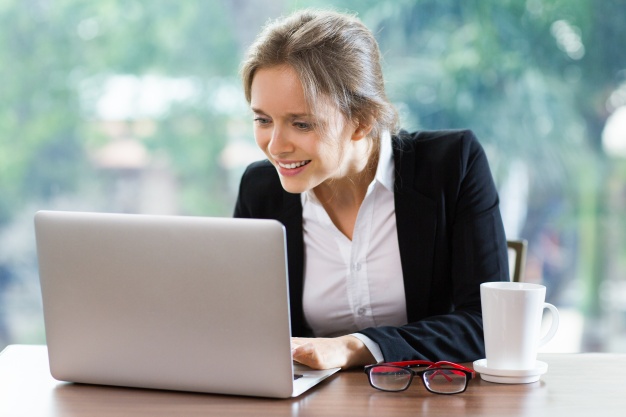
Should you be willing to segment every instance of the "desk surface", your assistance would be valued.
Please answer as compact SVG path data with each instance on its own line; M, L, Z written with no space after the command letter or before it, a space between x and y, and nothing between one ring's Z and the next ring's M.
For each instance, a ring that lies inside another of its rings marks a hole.
M20 417L63 416L115 417L128 416L273 416L383 416L387 417L427 415L438 416L550 416L626 416L626 354L542 354L539 358L548 363L549 369L539 382L530 384L508 385L489 383L478 378L471 381L465 393L448 396L430 394L418 382L402 393L388 393L376 391L370 387L364 374L359 371L340 372L298 398L282 400L84 385L58 382L50 376L46 348L42 346L22 346L12 345L0 353L0 416Z

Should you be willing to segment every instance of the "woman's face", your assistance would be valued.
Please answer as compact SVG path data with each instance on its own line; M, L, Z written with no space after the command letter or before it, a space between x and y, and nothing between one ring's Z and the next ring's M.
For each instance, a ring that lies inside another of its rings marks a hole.
M291 193L300 193L310 190L327 181L341 178L349 174L350 168L351 140L358 127L346 122L340 112L331 105L324 106L322 113L313 115L307 105L299 77L293 68L287 65L258 69L254 76L251 87L251 107L254 113L254 133L257 144L277 170L284 189ZM323 123L326 134L323 138L316 127Z

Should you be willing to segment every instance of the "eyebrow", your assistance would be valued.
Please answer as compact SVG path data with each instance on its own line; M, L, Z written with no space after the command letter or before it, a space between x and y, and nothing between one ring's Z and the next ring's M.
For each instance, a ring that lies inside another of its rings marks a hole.
M308 117L313 117L313 115L309 113L288 113L287 116L291 118ZM251 106L251 110L256 113L268 114L266 112L261 109L252 107Z

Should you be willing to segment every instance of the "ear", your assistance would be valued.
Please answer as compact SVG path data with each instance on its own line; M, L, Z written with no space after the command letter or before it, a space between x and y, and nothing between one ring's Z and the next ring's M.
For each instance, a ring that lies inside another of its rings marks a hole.
M356 126L351 138L354 142L355 141L361 140L367 137L371 131L373 127L372 123L365 123L358 121L355 122Z

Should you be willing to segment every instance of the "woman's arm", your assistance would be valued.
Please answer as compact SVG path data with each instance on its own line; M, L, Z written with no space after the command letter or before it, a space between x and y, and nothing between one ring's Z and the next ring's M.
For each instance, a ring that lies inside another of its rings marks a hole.
M499 209L499 198L484 151L470 130L422 134L427 139L415 142L415 177L410 180L415 190L433 201L436 213L436 234L432 248L432 277L425 279L419 265L415 265L414 270L404 270L405 282L421 282L411 290L425 307L409 318L409 323L400 327L382 327L365 329L360 331L379 345L386 361L397 361L417 359L459 361L471 361L484 357L484 348L480 294L480 283L490 281L505 281L509 279L506 239ZM411 246L413 241L406 239L400 245ZM401 213L395 212L400 223ZM409 311L415 306L406 305ZM425 216L417 212L414 216ZM413 239L424 239L422 235ZM420 180L423 175L428 181Z

